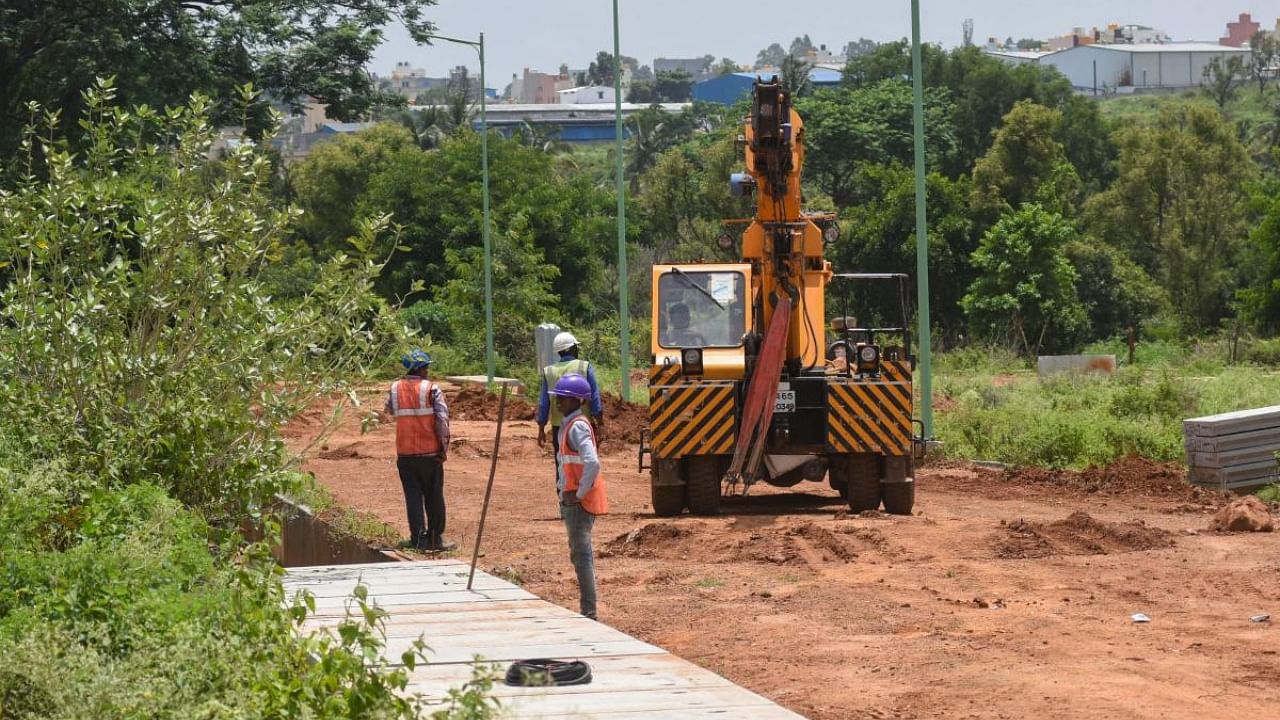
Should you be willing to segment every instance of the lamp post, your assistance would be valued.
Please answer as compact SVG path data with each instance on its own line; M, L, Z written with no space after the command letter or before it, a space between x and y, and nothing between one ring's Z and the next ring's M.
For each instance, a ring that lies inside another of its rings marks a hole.
M621 394L624 401L630 402L630 350L628 297L629 293L629 282L625 233L625 199L623 127L621 106L622 96L618 0L613 0L614 69L615 81L615 120L616 160L617 228L619 291L619 313L621 369Z
M920 355L920 377L923 435L926 440L933 439L930 307L929 303L928 234L926 196L925 149L923 106L922 52L920 37L920 9L919 0L911 0L914 123L917 277Z
M480 70L481 139L482 153L482 205L483 209L482 234L484 253L484 293L487 385L492 389L496 372L496 365L494 339L492 273L492 251L490 233L490 203L487 118L487 98L485 76L485 45L483 32L480 32L478 42L437 35L431 39L469 46L477 50L479 58Z

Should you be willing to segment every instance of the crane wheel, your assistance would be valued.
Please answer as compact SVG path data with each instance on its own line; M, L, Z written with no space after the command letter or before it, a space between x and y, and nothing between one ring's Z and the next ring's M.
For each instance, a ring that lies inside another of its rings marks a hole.
M881 489L879 456L872 454L860 453L849 456L838 464L846 484L846 497L851 511L855 513L878 509L881 501Z
M672 517L681 515L684 508L684 486L676 485L660 485L652 484L651 489L652 506L656 517Z
M690 512L697 515L715 515L719 513L721 500L721 481L720 464L716 456L686 457L687 501Z
M882 487L884 507L885 512L897 515L911 515L914 504L915 492L915 481L911 482L887 484Z

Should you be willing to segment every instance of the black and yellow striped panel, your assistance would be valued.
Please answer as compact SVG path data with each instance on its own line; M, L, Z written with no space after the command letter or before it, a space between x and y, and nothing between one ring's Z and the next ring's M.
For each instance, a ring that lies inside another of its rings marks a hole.
M855 453L875 453L887 455L905 455L911 451L912 431L912 389L909 382L879 381L855 381L832 383L828 386L828 443L836 452Z
M654 458L677 458L689 455L728 454L732 452L736 436L735 430L737 418L734 387L732 382L690 384L651 388L650 418L651 440Z
M912 380L912 374L909 362L903 361L884 361L881 366L881 379L890 382L903 382L910 383Z

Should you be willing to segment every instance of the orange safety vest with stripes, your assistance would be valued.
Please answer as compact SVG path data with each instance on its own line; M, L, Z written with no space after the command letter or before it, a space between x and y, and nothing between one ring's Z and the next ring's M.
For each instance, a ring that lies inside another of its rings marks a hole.
M396 437L397 455L404 456L434 455L440 453L441 445L436 429L432 396L435 386L425 379L411 377L399 380L392 384L390 392L390 403L396 422Z
M565 479L564 493L576 493L580 485L584 470L583 459L578 451L570 448L568 443L569 431L575 424L580 423L586 426L591 435L594 444L596 440L595 431L588 419L580 414L560 428L558 462ZM593 515L600 515L608 513L608 507L603 470L597 474L591 489L581 499L582 508Z

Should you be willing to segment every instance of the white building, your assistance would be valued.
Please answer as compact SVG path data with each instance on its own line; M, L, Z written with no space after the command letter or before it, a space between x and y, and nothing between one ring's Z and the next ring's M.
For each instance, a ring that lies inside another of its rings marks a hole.
M615 87L605 86L582 86L557 91L557 103L563 105L576 105L610 103L615 103L616 97Z
M1208 43L1166 43L1162 44L1092 44L1073 47L1032 57L1032 53L988 52L989 55L1013 64L1032 62L1055 67L1079 90L1095 93L1112 90L1124 93L1150 89L1181 89L1197 87L1203 83L1205 69L1216 58L1225 60L1236 55L1248 62L1249 48L1234 48Z

